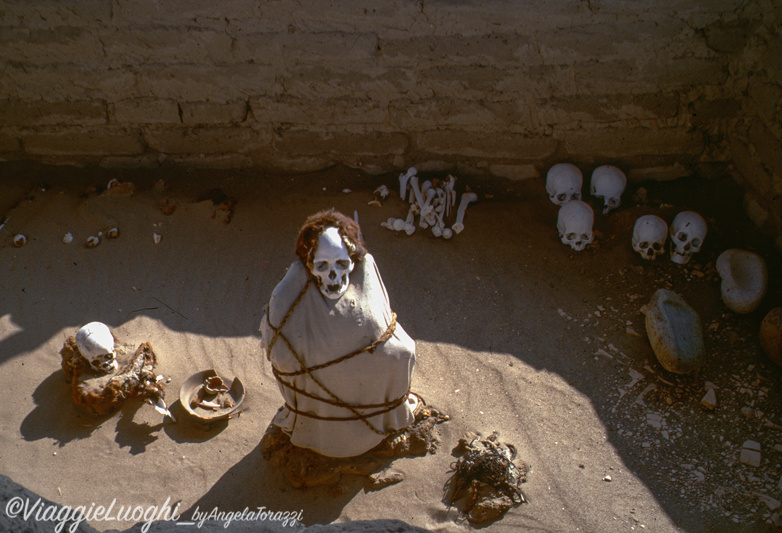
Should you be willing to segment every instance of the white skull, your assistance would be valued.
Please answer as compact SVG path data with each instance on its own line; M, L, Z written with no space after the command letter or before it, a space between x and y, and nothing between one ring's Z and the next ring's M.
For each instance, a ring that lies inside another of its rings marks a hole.
M621 203L621 197L625 189L627 180L625 175L619 168L609 165L603 165L594 170L591 177L590 190L592 195L604 199L604 204L603 215L608 214L609 211L618 207Z
M638 218L634 227L632 239L632 246L635 251L640 254L643 259L651 261L665 252L665 245L668 235L668 225L663 219L655 215L645 215Z
M349 285L349 274L353 271L354 265L345 241L340 233L339 228L331 226L325 229L319 238L316 250L312 260L311 272L318 280L318 288L325 297L332 299L338 299L346 292Z
M547 173L546 182L546 189L550 199L553 203L560 206L566 202L572 200L580 200L583 181L583 177L581 172L575 165L568 163L559 163L551 167Z
M592 227L593 227L594 216L592 208L586 203L580 200L574 200L564 203L559 211L557 226L561 239L562 243L568 245L576 251L580 251L593 241L594 236Z
M701 250L707 231L707 224L703 218L697 213L690 211L685 211L676 215L670 227L671 243L671 258L674 263L681 264L687 264L693 255Z
M75 337L77 346L80 352L95 370L110 373L115 371L118 365L116 360L114 348L114 338L106 325L100 322L91 322L79 329Z

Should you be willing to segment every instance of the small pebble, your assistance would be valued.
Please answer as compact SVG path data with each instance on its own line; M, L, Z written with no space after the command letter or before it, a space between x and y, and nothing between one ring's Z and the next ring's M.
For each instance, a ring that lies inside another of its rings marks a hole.
M94 248L99 245L100 241L100 239L96 236L89 236L86 242L86 246L89 248Z
M21 234L17 234L13 239L14 245L17 247L21 247L27 244L27 237Z
M69 232L64 235L62 241L63 243L68 244L72 242L73 240L73 235Z

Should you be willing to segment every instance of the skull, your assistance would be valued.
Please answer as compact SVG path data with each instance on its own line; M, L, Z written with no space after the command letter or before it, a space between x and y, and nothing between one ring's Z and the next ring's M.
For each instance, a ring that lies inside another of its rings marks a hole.
M687 264L693 255L701 250L707 231L707 225L704 219L697 213L690 211L685 211L676 215L670 227L671 243L671 258L674 263L681 264Z
M564 203L559 211L557 226L561 239L562 243L568 245L576 251L580 251L593 241L594 236L592 226L593 226L594 216L592 208L586 203L580 200L574 200Z
M332 226L326 228L319 237L317 247L311 263L311 273L318 281L318 287L322 294L328 298L337 300L346 292L349 285L349 274L353 271L354 263L350 256L347 245L340 232L339 228Z
M656 259L657 256L664 253L665 249L665 245L668 235L668 225L663 219L655 215L645 215L638 218L634 227L632 239L632 245L634 250L640 254L643 259L651 261Z
M603 215L608 214L610 210L617 208L621 203L621 197L625 189L627 180L625 175L619 168L609 165L603 165L594 170L591 177L590 190L592 195L604 199L604 204Z
M115 357L114 344L114 339L108 327L104 324L100 322L91 322L79 329L75 337L76 343L79 350L83 357L89 361L92 367L97 371L108 373L116 371L118 364Z
M559 163L551 167L547 173L546 182L546 189L550 199L553 203L560 206L566 202L572 200L580 200L583 181L583 177L581 172L575 165L568 163Z

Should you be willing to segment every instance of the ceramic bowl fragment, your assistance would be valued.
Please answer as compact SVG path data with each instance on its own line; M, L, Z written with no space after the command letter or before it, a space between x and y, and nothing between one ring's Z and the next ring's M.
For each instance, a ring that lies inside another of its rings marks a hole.
M229 418L240 409L245 396L245 389L241 380L237 376L229 384L213 369L199 372L187 379L180 389L180 402L187 413L198 420L210 422Z
M768 285L768 273L766 264L763 258L756 253L740 249L727 249L716 260L715 267L722 279L721 286L721 294L723 302L731 311L741 314L750 313L756 309L764 298Z

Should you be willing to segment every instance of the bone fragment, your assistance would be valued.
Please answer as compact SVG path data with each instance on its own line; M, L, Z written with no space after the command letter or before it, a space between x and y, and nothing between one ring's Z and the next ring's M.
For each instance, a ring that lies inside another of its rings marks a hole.
M477 200L477 194L473 192L466 192L462 194L459 206L457 210L456 221L452 226L452 230L457 234L461 233L464 228L463 222L464 214L466 210L468 204Z
M417 173L417 169L414 167L410 167L406 173L400 174L399 178L400 186L400 192L399 196L403 201L405 199L407 192L407 187L409 179Z

